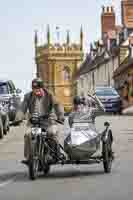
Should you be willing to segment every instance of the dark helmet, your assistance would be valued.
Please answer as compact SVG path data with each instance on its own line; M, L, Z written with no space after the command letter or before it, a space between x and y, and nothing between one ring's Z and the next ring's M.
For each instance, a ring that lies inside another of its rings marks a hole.
M44 83L42 79L40 78L36 78L32 80L32 88L43 88L44 87Z
M82 104L81 103L81 98L79 96L75 96L73 100L73 104L76 105Z

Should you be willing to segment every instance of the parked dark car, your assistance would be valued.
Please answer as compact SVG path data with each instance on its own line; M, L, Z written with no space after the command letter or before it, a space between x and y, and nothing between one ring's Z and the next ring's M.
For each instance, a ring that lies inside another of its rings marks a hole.
M0 80L0 103L4 104L8 104L8 112L9 120L13 122L14 122L16 115L17 112L20 106L21 102L21 95L22 91L20 89L16 89L16 88L12 80Z
M110 87L96 87L96 94L99 98L103 104L106 112L110 112L115 114L117 113L121 114L122 106L122 104L120 96L116 90L114 89L116 88Z

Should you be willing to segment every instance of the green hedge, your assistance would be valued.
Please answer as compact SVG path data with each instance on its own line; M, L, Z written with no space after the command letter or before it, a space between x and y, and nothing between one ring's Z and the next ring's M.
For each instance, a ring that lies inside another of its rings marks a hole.
M72 111L72 107L64 107L64 112L66 112L67 113Z
M129 96L132 96L133 98L133 87L129 89Z

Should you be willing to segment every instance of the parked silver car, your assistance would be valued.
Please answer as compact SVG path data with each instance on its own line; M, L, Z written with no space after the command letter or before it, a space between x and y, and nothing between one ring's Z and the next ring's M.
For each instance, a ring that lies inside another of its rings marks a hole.
M20 106L21 102L21 95L22 91L20 89L16 89L16 88L12 80L0 80L0 103L4 104L8 104L8 112L9 120L13 122L14 122L16 115L17 112Z

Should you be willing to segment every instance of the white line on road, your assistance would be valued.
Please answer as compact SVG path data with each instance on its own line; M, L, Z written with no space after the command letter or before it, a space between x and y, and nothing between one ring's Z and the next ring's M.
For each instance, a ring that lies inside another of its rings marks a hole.
M4 187L9 184L13 182L13 179L11 179L9 180L4 182L0 184L0 188Z

